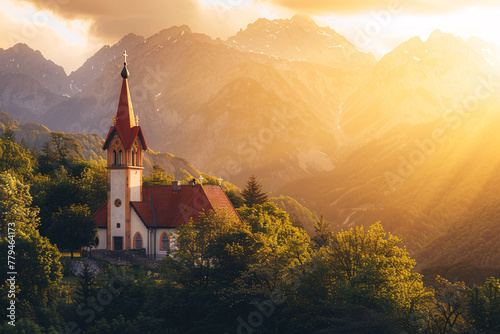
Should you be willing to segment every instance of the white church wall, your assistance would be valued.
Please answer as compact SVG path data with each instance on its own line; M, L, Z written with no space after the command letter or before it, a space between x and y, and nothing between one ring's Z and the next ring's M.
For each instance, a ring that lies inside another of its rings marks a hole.
M140 201L141 199L141 192L142 174L142 170L132 169L130 172L129 182L130 184L130 200L133 201Z
M97 235L99 242L98 246L94 248L97 249L101 249L106 250L107 248L107 229L103 228L99 228L98 231Z
M135 210L131 208L131 248L135 249L136 248L135 239L136 233L140 233L143 243L142 248L145 248L147 253L148 247L148 229L140 219Z
M115 170L111 170L110 185L110 196L109 200L111 201L111 237L123 237L123 244L125 247L125 183L126 171L122 169L117 169ZM121 205L117 207L113 204L117 198L121 201ZM119 229L117 226L118 222L120 225Z

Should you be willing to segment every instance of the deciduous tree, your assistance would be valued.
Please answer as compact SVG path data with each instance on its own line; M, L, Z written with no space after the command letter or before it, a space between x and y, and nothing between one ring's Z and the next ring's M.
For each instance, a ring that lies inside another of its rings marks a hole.
M61 249L68 249L71 251L71 255L73 258L73 251L78 250L83 247L92 245L95 240L97 232L96 222L91 217L91 212L87 205L73 204L68 207L60 208L58 212L54 213L52 219L52 224L49 230L49 236L52 242L56 244Z

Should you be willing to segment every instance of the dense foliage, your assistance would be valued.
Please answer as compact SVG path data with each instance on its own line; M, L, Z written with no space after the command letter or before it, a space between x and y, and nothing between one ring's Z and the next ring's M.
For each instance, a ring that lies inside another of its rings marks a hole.
M468 285L453 278L455 267L435 267L428 269L426 279L415 270L416 262L402 245L402 240L385 232L381 223L334 232L322 216L316 218L315 233L312 239L286 212L269 200L244 204L237 189L228 186L228 192L239 205L237 210L241 219L235 219L223 212L202 212L199 219L178 228L176 240L178 248L171 257L164 258L156 273L139 268L114 268L108 265L106 274L95 277L87 266L72 292L62 290L61 248L89 244L95 235L95 227L88 215L104 203L106 195L106 171L103 165L82 160L74 143L53 142L40 155L16 144L7 135L0 139L0 149L9 153L0 157L0 226L1 230L0 255L7 259L11 244L6 234L10 222L16 225L16 265L18 269L16 295L17 318L15 328L4 320L0 326L1 333L319 333L498 333L500 329L500 281L494 278ZM148 182L157 185L172 181L158 165ZM5 277L2 281L0 307L7 309L9 284ZM206 183L218 184L221 180L202 174ZM2 263L0 270L7 272L6 263ZM64 136L58 135L57 140L64 140ZM10 168L17 163L21 168Z

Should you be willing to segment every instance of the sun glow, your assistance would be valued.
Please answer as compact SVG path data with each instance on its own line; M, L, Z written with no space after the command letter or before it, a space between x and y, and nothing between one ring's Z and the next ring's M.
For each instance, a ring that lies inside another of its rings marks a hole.
M44 10L43 11L37 10L32 6L28 4L17 4L15 5L10 2L0 4L0 9L2 12L9 13L9 17L17 22L21 28L17 32L18 37L25 40L29 43L29 40L37 38L39 34L46 34L48 29L54 32L70 45L82 45L86 43L86 36L89 26L89 22L78 20L74 20L68 21L57 17L48 11Z

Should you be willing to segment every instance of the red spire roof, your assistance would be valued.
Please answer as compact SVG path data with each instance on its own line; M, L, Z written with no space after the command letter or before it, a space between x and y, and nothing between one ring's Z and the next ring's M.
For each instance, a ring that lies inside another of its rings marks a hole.
M110 128L109 132L104 144L103 149L107 149L115 131L116 131L123 142L126 149L130 149L138 135L144 149L147 150L147 146L142 133L141 127L136 124L127 80L129 73L126 67L126 63L124 63L124 67L121 73L123 80L118 106L117 113L113 120L115 125Z

